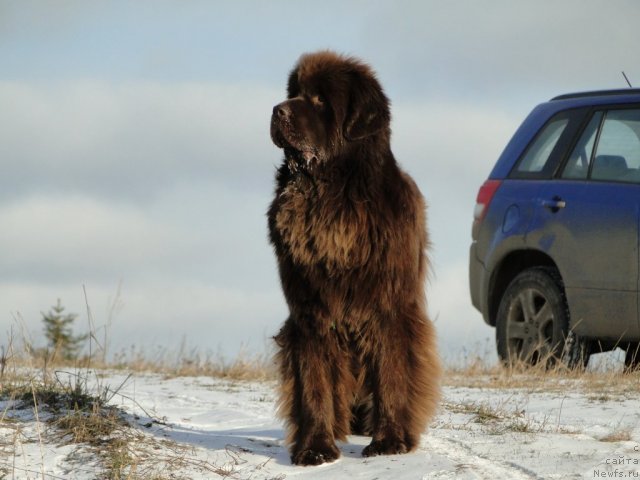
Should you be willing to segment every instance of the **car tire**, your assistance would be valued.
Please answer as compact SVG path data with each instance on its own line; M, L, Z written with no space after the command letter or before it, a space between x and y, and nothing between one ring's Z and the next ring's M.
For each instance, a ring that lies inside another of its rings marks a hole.
M523 271L512 280L502 297L499 307L496 322L496 339L498 356L504 364L510 366L521 365L526 366L544 363L547 368L560 362L571 368L585 367L589 357L588 344L569 332L569 312L561 278L557 270L547 267L535 267Z

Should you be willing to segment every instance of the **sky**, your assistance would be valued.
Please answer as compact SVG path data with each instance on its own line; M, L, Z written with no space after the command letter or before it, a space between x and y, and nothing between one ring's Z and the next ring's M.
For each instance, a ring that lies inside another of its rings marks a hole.
M640 3L634 0L496 1L241 1L62 1L0 0L0 323L5 345L12 336L24 336L36 345L44 345L41 317L60 299L69 312L78 314L77 332L92 327L100 339L107 333L109 353L124 349L187 348L227 356L265 352L288 313L280 288L275 259L267 238L266 210L273 194L275 169L283 158L268 136L271 108L284 99L287 74L302 53L326 48L361 58L372 66L392 103L392 149L400 165L415 178L428 203L432 274L427 289L429 310L438 330L440 350L446 359L465 358L476 353L494 355L494 333L470 303L467 269L475 194L514 131L535 105L561 93L626 86L622 71L639 86Z

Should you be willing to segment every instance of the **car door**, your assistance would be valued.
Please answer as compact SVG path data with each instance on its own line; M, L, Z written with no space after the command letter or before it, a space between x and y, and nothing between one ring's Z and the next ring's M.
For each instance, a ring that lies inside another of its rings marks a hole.
M640 335L638 316L639 256L638 252L640 212L640 108L594 112L556 178L543 184L539 191L536 216L526 240L528 246L544 251L556 262L563 280L571 314L571 327L580 335L603 338L618 341L637 339Z

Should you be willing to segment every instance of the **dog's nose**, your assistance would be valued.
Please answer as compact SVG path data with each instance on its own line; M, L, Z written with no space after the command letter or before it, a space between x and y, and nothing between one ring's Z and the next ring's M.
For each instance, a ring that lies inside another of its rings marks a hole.
M273 115L278 117L282 119L287 119L290 115L290 110L287 106L283 104L278 104L280 105L276 105L273 109Z

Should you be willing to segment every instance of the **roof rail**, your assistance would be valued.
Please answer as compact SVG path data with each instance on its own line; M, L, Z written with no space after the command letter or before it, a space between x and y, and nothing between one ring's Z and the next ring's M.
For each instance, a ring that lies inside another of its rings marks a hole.
M561 100L588 97L605 96L628 95L640 94L640 88L627 88L625 89L618 89L608 90L592 91L573 93L560 95L552 98L551 101L557 100Z

